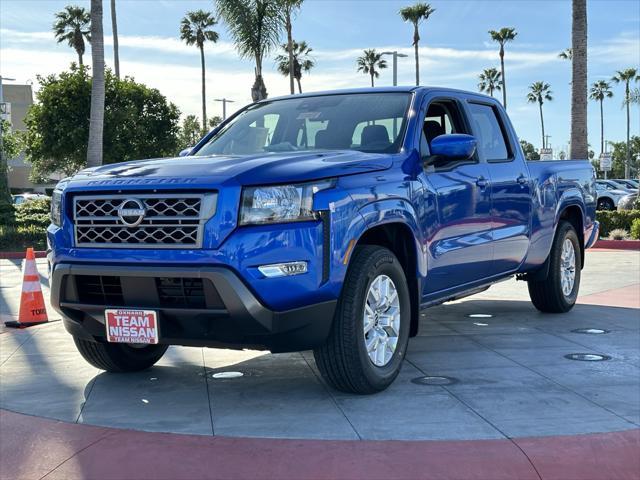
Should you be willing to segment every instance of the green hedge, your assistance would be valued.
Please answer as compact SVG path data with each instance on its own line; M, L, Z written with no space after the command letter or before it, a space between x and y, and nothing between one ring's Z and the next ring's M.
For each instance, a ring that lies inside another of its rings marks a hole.
M15 221L16 227L36 227L41 228L44 232L50 223L50 216L51 200L48 198L43 198L24 202L16 207Z
M608 237L611 230L618 229L623 229L630 233L631 229L632 223L635 219L640 219L640 210L624 210L620 211L596 211L596 220L600 222L600 238Z
M633 220L631 227L630 234L631 238L635 240L640 240L640 218L639 220L638 218Z
M0 251L9 251L13 252L26 250L27 247L32 247L36 250L46 250L46 232L39 227L32 226L28 227L0 226Z
M32 247L36 250L46 250L46 230L50 222L50 199L46 198L24 202L15 208L15 222L13 225L9 224L4 224L0 225L0 251L20 251L24 250L28 247Z

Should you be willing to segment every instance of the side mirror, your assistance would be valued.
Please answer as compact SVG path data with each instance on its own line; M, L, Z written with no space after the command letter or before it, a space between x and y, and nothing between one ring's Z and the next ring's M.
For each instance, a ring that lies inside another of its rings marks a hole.
M179 157L189 156L192 153L193 147L188 147L179 152Z
M432 140L430 146L431 155L425 158L425 165L455 161L466 160L472 157L475 153L477 146L477 141L473 136L465 134L445 134L437 137Z

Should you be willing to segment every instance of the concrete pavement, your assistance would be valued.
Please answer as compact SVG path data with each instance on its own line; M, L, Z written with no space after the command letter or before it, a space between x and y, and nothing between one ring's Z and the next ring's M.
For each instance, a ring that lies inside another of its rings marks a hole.
M353 396L334 391L322 381L310 353L272 355L266 352L171 347L159 364L146 372L118 375L98 371L82 360L60 322L0 334L0 408L20 413L2 412L1 418L3 479L26 469L36 477L52 472L47 478L129 478L135 462L147 466L136 471L135 478L179 478L177 451L195 465L181 477L268 478L382 477L415 478L428 471L430 478L604 478L596 472L609 472L611 478L632 478L639 465L635 454L640 446L640 253L588 251L579 304L567 315L542 315L530 305L524 282L506 281L480 295L423 311L419 336L410 341L408 356L398 380L386 391L372 396ZM18 262L0 261L0 312L5 320L17 314L21 275ZM564 358L571 353L602 354L612 358L603 362L584 362ZM127 457L135 444L155 445L140 452L139 462ZM51 455L41 460L33 446L42 444ZM446 376L434 385L421 382L424 376ZM392 459L382 466L374 457L384 451ZM217 378L222 372L241 372L241 378ZM176 435L123 431L118 428L192 435ZM603 334L579 333L579 329L605 329ZM114 464L100 458L100 452L108 452ZM40 273L46 273L45 264L39 262Z

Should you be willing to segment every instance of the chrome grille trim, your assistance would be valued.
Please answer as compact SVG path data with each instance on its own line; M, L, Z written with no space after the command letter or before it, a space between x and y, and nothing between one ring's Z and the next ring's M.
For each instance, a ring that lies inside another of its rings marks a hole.
M130 194L120 193L109 195L78 195L73 197L73 218L75 247L83 248L202 248L204 224L216 213L217 193L200 194L174 193ZM117 213L122 204L133 198L144 204L144 218L137 226L128 226Z

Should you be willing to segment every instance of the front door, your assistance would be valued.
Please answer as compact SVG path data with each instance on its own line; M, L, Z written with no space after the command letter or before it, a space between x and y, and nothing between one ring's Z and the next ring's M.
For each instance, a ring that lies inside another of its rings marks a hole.
M420 176L425 188L425 194L434 196L436 214L423 224L428 251L428 271L422 295L433 298L487 277L493 259L490 186L488 166L477 157L465 161L428 167ZM457 101L445 98L432 101L428 106L423 129L423 149L427 151L432 140L439 135L453 133L471 133L469 126Z

